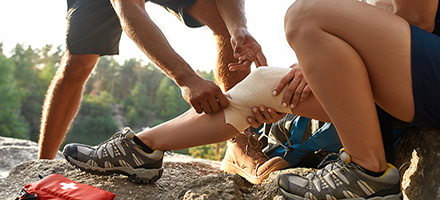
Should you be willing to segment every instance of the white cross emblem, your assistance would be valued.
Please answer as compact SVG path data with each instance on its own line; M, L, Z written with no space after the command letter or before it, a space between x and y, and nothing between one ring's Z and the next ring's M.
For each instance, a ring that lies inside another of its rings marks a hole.
M60 185L64 186L60 188L64 190L71 189L75 189L79 188L75 186L76 184L72 182L72 183L67 184L67 183L62 182L61 184L60 182Z

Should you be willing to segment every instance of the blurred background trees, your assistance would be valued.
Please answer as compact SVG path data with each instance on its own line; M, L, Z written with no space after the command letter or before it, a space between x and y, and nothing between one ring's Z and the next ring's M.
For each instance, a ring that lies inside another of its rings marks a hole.
M182 98L180 88L164 74L152 63L143 64L142 60L132 59L126 60L122 65L111 56L101 57L85 86L84 97L78 114L72 125L64 143L78 142L93 145L103 142L116 132L129 125L136 132L154 126L177 116L181 114L190 108L189 104ZM28 139L38 142L41 111L46 91L59 66L58 64L63 52L62 48L47 45L40 49L36 49L19 44L11 51L9 57L4 54L1 42L0 44L0 136ZM210 145L178 151L209 159L221 159L220 153L226 144L220 145ZM197 72L206 79L213 80L213 72Z

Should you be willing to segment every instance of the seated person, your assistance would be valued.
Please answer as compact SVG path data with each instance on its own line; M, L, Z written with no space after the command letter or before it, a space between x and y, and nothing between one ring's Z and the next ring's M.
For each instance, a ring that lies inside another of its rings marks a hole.
M289 9L285 18L285 29L288 42L295 51L305 77L313 93L335 126L344 148L340 153L337 161L329 163L322 169L314 173L303 176L291 174L279 175L277 183L282 193L289 199L401 199L399 171L386 161L375 103L398 120L409 125L431 128L440 128L440 41L438 0L417 1L413 0L393 0L396 9L393 14L358 1L346 0L297 0Z

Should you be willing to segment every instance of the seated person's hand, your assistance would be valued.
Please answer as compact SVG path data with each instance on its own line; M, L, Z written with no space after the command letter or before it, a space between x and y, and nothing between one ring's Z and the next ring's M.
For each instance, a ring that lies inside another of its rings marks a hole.
M283 77L274 89L274 96L278 95L287 85L287 90L283 98L282 103L283 107L288 107L288 106L292 109L296 107L300 101L304 100L308 97L311 92L311 90L308 85L298 64L293 64L290 71Z
M280 113L276 112L273 108L268 108L265 106L262 105L258 107L253 107L252 110L254 116L249 116L247 120L252 127L257 128L263 123L274 123L282 119L285 115L285 113Z
M253 61L257 67L262 66L267 66L267 62L259 44L246 29L242 28L241 29L237 29L231 37L231 44L234 51L234 57L239 59L238 63L232 63L228 65L230 71L242 71L249 70Z

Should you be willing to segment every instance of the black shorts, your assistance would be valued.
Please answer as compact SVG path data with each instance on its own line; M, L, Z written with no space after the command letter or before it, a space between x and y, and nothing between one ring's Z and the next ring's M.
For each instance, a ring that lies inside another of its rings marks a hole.
M111 55L119 54L119 43L122 31L119 20L109 0L67 0L68 8L67 18L68 24L66 38L66 44L67 48L71 54L88 54ZM169 11L175 13L188 27L199 27L204 25L183 11L193 5L196 0L151 0L151 2L161 5Z
M415 115L412 124L419 127L436 128L440 128L440 36L428 32L417 27L411 25L411 59L412 81L413 92L415 108Z

